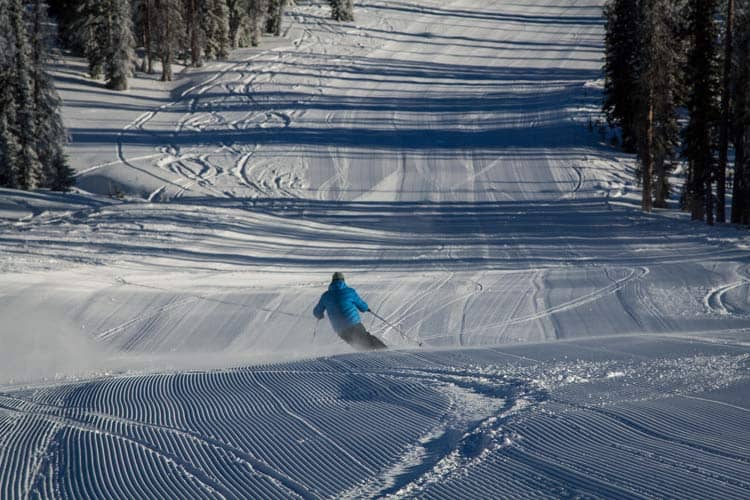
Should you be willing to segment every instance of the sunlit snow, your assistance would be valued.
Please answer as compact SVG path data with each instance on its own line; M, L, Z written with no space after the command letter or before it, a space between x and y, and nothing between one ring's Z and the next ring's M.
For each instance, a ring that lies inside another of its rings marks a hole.
M197 498L434 497L450 498L601 497L748 498L750 490L750 237L734 228L697 225L673 209L645 215L638 210L633 158L611 147L586 125L600 108L603 31L602 1L372 0L356 3L356 23L329 22L326 1L299 1L290 10L285 38L234 52L229 60L182 72L173 86L139 77L123 95L84 78L84 63L70 57L56 69L80 192L68 194L0 192L0 497ZM374 311L406 333L407 337L368 314L364 325L392 348L382 353L354 353L323 322L318 327L311 311L334 271L343 271Z

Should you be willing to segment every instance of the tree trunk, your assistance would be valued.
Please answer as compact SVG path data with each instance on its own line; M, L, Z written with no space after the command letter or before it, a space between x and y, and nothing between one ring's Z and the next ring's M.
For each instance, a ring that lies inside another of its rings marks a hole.
M276 25L278 5L278 0L269 0L267 14L265 24L265 32L268 34L275 34L276 30Z
M705 190L705 186L702 177L702 172L696 172L697 166L694 162L690 167L690 171L689 180L690 186L688 190L688 199L687 201L690 208L692 220L704 220L705 214L705 198L704 194Z
M203 65L201 49L200 28L197 18L198 8L196 0L189 0L187 8L187 20L186 24L189 36L191 61L192 66L196 67L200 67Z
M145 71L149 74L154 74L153 63L153 54L152 41L153 37L152 28L152 16L153 14L150 0L145 2L144 1L145 9L143 34L144 32L144 44L146 63Z
M170 49L164 49L161 56L162 66L162 74L161 81L173 81L172 62L172 53Z
M667 208L667 201L669 194L669 185L667 177L668 174L664 164L664 160L655 163L655 170L656 180L655 193L654 208Z
M653 149L654 127L654 108L653 97L652 93L649 97L648 109L646 119L646 146L642 156L642 210L646 212L651 212L653 208L653 183L654 161Z
M275 36L280 36L282 29L282 21L287 1L285 0L273 0L269 2L268 17L266 24L266 32Z
M173 39L174 35L172 32L173 28L170 17L171 13L170 4L168 0L164 0L157 5L155 10L156 16L161 24L159 27L160 36L159 43L159 49L162 66L162 72L161 81L172 81L173 77L172 68L173 52L174 54Z
M283 23L283 19L286 8L287 0L278 0L278 7L276 15L276 20L275 29L273 34L276 36L281 36L282 32Z
M714 225L715 219L715 213L714 209L715 205L715 199L713 190L715 178L715 172L712 172L710 166L712 165L710 157L708 158L705 164L709 166L709 168L705 170L704 179L705 186L704 191L705 221L709 225Z
M737 224L750 224L750 181L750 172L748 172L748 159L746 158L747 150L747 132L745 128L737 135L735 166L735 173L733 191L733 200L731 218L731 222Z
M237 48L239 45L239 33L243 18L242 13L240 11L240 7L237 3L237 0L227 0L228 12L228 17L229 39L231 48Z
M263 29L263 25L267 12L267 4L265 0L252 0L250 8L249 18L251 25L251 44L254 48L259 45Z
M733 39L734 7L734 0L728 0L725 39L724 69L723 72L723 84L721 102L721 116L719 136L719 160L716 179L717 183L717 195L716 200L717 206L716 221L720 223L725 223L726 199L726 175L728 156L730 119L731 79L731 74Z

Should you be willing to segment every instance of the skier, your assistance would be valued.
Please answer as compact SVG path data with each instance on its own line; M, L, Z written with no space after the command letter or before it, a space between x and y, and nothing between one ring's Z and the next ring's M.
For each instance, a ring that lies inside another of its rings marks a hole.
M340 337L349 344L360 350L368 350L383 349L387 347L383 342L369 333L361 323L359 312L370 312L368 305L362 300L354 289L346 285L343 273L335 272L328 289L321 297L312 314L319 320L323 318L326 311L333 328Z

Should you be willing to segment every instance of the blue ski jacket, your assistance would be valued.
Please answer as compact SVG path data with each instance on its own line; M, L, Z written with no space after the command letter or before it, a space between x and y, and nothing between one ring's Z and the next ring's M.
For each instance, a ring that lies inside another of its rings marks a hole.
M348 287L343 280L336 280L331 283L328 290L321 297L313 312L314 316L322 320L326 311L330 321L335 331L339 333L357 324L361 323L359 312L365 312L369 310L369 306L360 298L355 289Z

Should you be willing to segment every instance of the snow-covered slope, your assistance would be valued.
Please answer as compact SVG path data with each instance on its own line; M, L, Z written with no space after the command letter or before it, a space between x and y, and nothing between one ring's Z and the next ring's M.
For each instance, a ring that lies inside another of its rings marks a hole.
M676 213L643 214L635 209L630 159L603 145L586 125L598 106L602 42L601 1L373 0L357 5L357 25L330 23L324 2L296 2L285 39L261 50L239 50L230 61L185 73L174 90L141 80L123 97L61 71L60 82L80 186L100 195L125 194L124 202L102 197L0 192L0 388L0 496L211 497L428 495L445 497L604 496L748 497L748 340L750 333L750 241L741 231L692 224ZM368 315L364 324L398 351L353 355L325 324L317 326L310 310L335 270L343 271L373 309L408 334L408 339Z
M579 341L485 349L361 354L230 370L109 378L0 394L0 493L5 499L34 493L45 497L145 498L252 498L418 496L451 498L574 497L608 497L747 498L750 440L747 401L750 348L653 337L609 337L599 342Z

